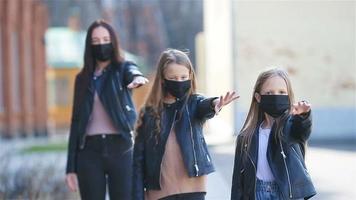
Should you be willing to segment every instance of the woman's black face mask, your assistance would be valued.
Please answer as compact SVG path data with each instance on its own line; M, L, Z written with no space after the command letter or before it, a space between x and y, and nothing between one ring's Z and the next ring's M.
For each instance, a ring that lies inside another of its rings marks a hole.
M177 81L169 80L165 79L164 82L164 89L172 95L177 98L181 98L185 96L185 95L189 90L191 87L191 80L181 81Z
M262 110L263 111L274 118L280 117L283 113L290 108L289 96L287 95L261 95L261 100L259 104L259 105Z
M96 60L102 61L106 61L110 59L112 56L113 52L113 48L112 43L108 43L106 44L98 44L92 45L93 49L94 56Z

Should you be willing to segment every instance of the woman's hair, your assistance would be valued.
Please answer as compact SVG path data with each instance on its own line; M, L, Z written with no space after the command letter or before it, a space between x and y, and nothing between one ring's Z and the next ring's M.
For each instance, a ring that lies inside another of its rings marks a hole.
M265 117L264 112L260 108L259 104L255 97L255 93L261 94L260 93L264 83L270 78L277 76L281 77L285 82L287 86L287 91L289 98L290 106L292 106L294 102L294 94L292 89L290 80L287 72L283 70L278 68L274 68L263 72L259 75L255 84L253 93L252 94L252 99L249 111L240 133L243 137L242 138L241 148L244 148L246 144L248 149L249 149L252 137L255 131ZM276 118L275 122L276 124L276 135L275 139L280 138L282 134L283 128L283 123L286 119L290 112L291 107L280 117Z
M113 27L103 20L96 20L88 28L86 37L85 42L84 61L84 65L80 73L81 78L80 87L79 87L81 92L80 93L79 98L83 99L85 94L85 90L88 86L90 82L90 80L95 70L96 62L96 60L94 56L92 44L92 34L95 28L102 27L104 28L109 32L111 43L113 47L113 53L111 59L110 57L111 62L116 64L113 66L120 66L119 64L123 62L124 60L123 54L121 51L120 44Z
M191 86L189 90L187 95L189 96L192 94L196 93L196 79L194 69L190 60L187 54L182 51L174 49L167 49L161 53L157 66L157 69L154 81L150 92L143 108L140 113L137 125L138 128L142 123L142 118L144 113L149 111L149 114L153 116L155 120L155 124L156 128L155 132L159 134L160 130L160 119L161 113L163 109L163 102L164 98L167 94L163 86L164 82L164 77L165 71L168 65L174 63L185 66L189 69L189 77L191 81Z

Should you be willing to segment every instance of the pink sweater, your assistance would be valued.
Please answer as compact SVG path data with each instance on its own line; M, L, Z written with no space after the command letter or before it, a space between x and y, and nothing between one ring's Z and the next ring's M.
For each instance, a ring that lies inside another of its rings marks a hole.
M180 147L177 142L176 134L173 130L169 135L167 141L165 150L161 165L161 169L160 182L161 190L147 190L145 194L145 200L155 200L172 195L176 194L198 192L206 192L206 175L197 177L189 177L183 161Z
M111 119L108 114L105 110L102 104L96 91L95 91L93 107L92 111L87 127L86 133L87 135L108 134L112 134L119 133L117 129L114 125Z

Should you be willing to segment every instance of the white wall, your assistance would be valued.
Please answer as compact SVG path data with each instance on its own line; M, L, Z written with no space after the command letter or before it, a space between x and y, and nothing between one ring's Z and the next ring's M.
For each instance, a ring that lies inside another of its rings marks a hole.
M231 23L231 5L229 0L204 0L204 33L197 37L198 49L197 56L197 70L200 87L200 91L204 93L208 96L218 96L223 95L228 91L232 91L234 88L232 72L232 50L231 37L232 30ZM230 139L234 131L234 120L233 103L224 108L218 116L208 122L206 131L208 136L209 143L212 143Z
M234 28L237 40L237 53L234 57L237 64L237 74L233 74L238 78L237 88L241 95L239 103L239 111L236 120L240 125L251 101L251 92L259 72L269 66L284 66L290 73L292 84L297 100L308 100L313 104L314 118L314 130L313 137L318 139L345 138L356 138L356 64L355 60L356 50L355 29L355 1L235 1L236 11Z

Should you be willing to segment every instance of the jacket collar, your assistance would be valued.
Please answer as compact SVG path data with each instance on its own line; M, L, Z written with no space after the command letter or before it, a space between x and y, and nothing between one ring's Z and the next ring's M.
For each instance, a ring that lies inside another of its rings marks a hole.
M102 85L105 85L107 81L110 74L112 74L113 66L112 62L111 64L110 62L107 67L104 68L106 69L104 69L102 74L100 78L102 82L101 86ZM94 74L90 76L91 80L88 86L88 89L91 94L94 94L95 90L95 85ZM100 90L100 92L98 92L98 95L100 95L103 90Z

